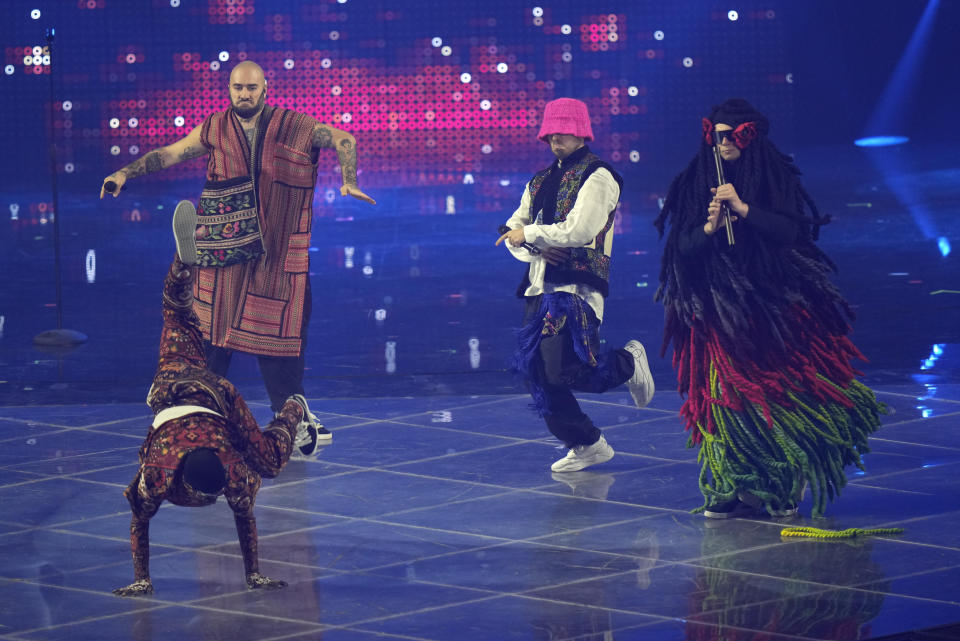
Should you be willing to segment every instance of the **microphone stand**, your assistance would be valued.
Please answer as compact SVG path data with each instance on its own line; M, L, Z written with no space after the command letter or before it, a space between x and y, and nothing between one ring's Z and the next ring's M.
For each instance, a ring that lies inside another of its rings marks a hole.
M53 214L53 227L57 328L44 331L36 335L33 340L34 344L38 346L59 348L70 347L83 343L87 340L87 336L81 332L63 328L62 308L61 261L60 228L60 213L58 197L57 168L57 160L55 142L54 64L54 43L55 31L54 27L49 27L46 32L47 49L50 61L50 94L49 115L51 178Z

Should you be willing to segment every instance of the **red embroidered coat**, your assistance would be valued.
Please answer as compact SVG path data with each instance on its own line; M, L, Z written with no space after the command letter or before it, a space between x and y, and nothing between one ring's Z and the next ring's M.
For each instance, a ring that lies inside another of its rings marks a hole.
M199 317L204 337L217 346L260 355L287 357L298 356L301 351L305 298L309 277L308 268L313 196L317 172L316 155L313 149L312 133L317 121L312 117L290 110L265 106L258 123L253 158L244 132L232 109L212 114L202 124L201 139L208 152L207 181L221 181L242 176L255 176L259 215L265 253L260 259L223 268L199 268L194 288L194 309Z

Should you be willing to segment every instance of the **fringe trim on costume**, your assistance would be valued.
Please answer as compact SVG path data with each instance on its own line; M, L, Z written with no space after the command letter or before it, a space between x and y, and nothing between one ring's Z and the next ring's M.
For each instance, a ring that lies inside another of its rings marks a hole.
M518 348L514 355L513 370L523 376L528 382L534 402L532 406L541 418L545 416L546 402L542 368L538 362L540 343L544 336L556 335L566 326L572 334L576 354L582 362L595 366L598 362L594 346L589 338L597 334L599 324L594 315L586 310L586 303L576 295L564 292L557 292L542 295L540 306L536 314L518 333Z
M710 394L704 398L689 399L681 412L693 426L688 446L700 445L698 460L702 466L699 483L706 502L697 512L711 505L730 500L745 492L757 498L771 514L800 500L805 481L809 482L813 495L813 516L822 516L828 501L836 498L847 482L843 467L852 464L863 470L861 456L869 451L866 438L880 426L879 416L887 411L885 405L876 400L872 391L852 377L840 386L821 374L815 374L816 384L805 389L789 378L783 388L756 385L736 371L728 360L720 356L708 361L709 383L705 388ZM767 373L770 379L783 378L783 373Z

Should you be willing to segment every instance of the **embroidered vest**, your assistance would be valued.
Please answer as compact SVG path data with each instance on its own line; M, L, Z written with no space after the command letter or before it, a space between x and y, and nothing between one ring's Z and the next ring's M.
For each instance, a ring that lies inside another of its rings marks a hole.
M597 290L606 298L609 293L610 254L612 243L612 230L615 208L609 212L605 226L590 243L582 247L571 248L570 258L562 265L546 265L545 281L558 285L578 283L587 285ZM575 151L572 164L562 166L562 173L556 199L556 210L553 216L553 223L563 222L573 208L582 185L593 172L602 167L608 170L622 189L622 177L607 163L588 150L577 159ZM529 184L531 204L537 202L537 194L551 171L553 165L534 175ZM543 212L530 211L531 218L538 224L543 224Z

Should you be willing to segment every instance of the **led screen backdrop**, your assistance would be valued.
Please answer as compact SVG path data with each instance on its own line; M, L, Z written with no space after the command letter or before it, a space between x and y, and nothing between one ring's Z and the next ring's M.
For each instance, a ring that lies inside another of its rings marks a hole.
M790 137L795 83L784 49L784 2L737 3L736 10L719 2L640 0L610 2L490 0L484 2L335 0L16 0L3 7L4 41L2 136L22 151L3 173L42 194L50 179L46 142L50 61L44 48L45 29L55 27L55 119L59 166L66 190L95 190L103 176L148 150L180 138L212 111L225 108L228 70L239 61L251 59L265 67L271 103L300 110L355 134L360 142L361 185L384 194L384 189L437 186L397 205L425 213L448 213L448 196L470 185L469 209L504 212L516 205L519 182L550 160L535 136L544 103L558 96L573 96L589 103L597 140L592 146L625 174L632 197L624 200L623 213L655 203L655 195L693 150L702 114L709 105L732 95L749 96L773 116L782 141ZM169 189L169 182L202 176L202 161L193 161L140 181L138 189ZM43 215L44 197L17 204L24 223ZM333 156L321 167L320 186L337 186ZM318 199L334 195L320 189Z
M700 121L710 106L734 95L752 100L772 121L771 137L783 151L794 154L822 211L836 216L822 239L844 274L856 275L861 241L899 243L916 228L911 217L904 233L861 234L860 217L877 211L884 182L853 142L862 132L903 54L928 1L628 0L595 1L447 0L9 0L0 4L0 141L0 270L12 276L0 291L0 402L46 402L55 383L58 399L106 398L140 402L153 370L158 326L156 286L168 266L170 214L178 199L198 197L205 169L200 158L131 182L120 199L97 200L102 178L148 151L184 135L208 113L226 107L229 68L247 58L265 67L270 102L306 112L358 136L361 187L379 202L375 207L339 195L335 153L322 153L309 264L315 296L307 357L310 394L341 395L382 393L407 394L435 384L435 390L517 391L507 374L517 316L513 293L522 269L494 244L497 228L517 206L524 182L552 158L536 135L544 103L568 95L588 102L597 139L590 145L626 178L616 222L616 260L604 333L611 343L637 337L655 352L662 332L662 308L653 303L661 247L651 223L671 178L689 161L701 136ZM955 102L951 88L957 3L942 3L922 69L908 75L917 82L906 114L894 132L911 136L911 147L883 156L897 159L949 140ZM88 333L89 341L70 355L41 355L31 346L35 333L55 326L56 299L49 139L56 140L64 326ZM255 398L263 392L254 359L237 358L229 376ZM652 359L656 377L673 377L669 360ZM916 212L893 198L889 221ZM45 49L48 28L55 28L53 57ZM873 358L890 350L864 345Z

